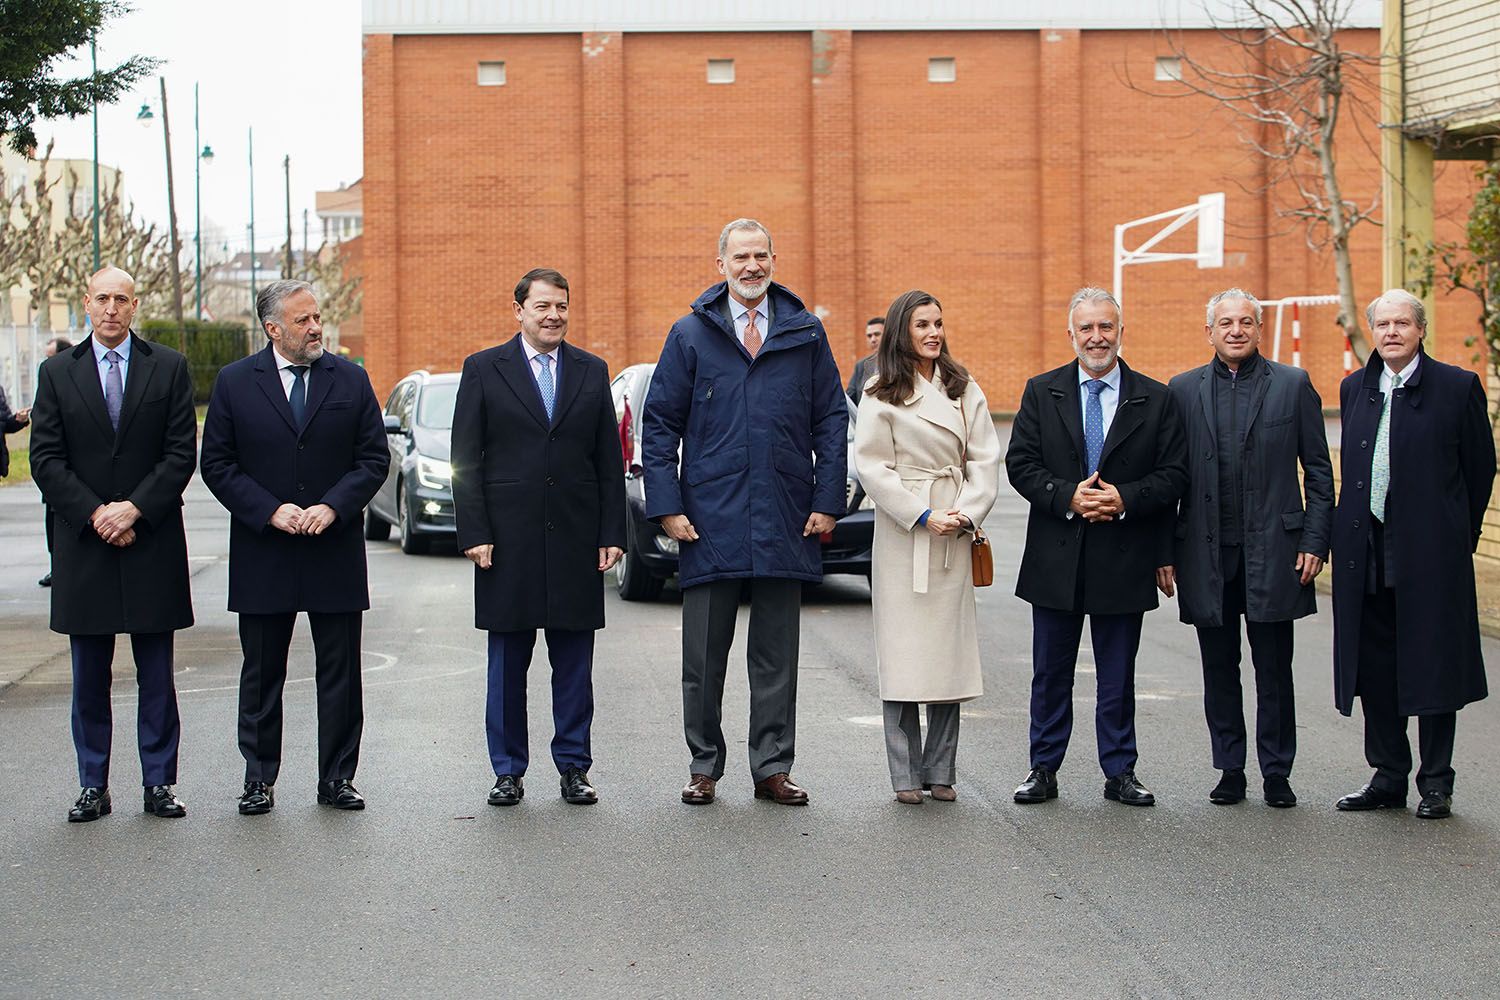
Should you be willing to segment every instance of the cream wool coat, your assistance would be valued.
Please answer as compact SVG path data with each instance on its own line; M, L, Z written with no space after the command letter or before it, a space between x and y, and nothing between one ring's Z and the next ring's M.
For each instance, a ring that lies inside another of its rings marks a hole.
M961 400L950 400L938 384L918 378L912 397L896 406L865 393L859 405L855 434L855 465L861 484L876 506L872 570L872 604L881 700L932 703L966 701L983 693L970 554L972 535L966 532L941 539L916 522L925 510L942 511L955 506L978 526L997 500L1001 459L1000 445L982 390L971 380ZM968 439L966 460L961 468L966 422Z

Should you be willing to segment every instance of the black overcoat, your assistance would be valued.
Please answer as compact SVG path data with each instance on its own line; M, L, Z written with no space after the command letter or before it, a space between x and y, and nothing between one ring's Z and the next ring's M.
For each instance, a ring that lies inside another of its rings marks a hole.
M1247 620L1259 622L1291 621L1317 612L1314 584L1302 585L1295 566L1298 553L1307 552L1326 560L1331 530L1334 490L1321 401L1305 371L1264 359L1252 378L1249 417L1241 454L1243 493L1243 546ZM1179 504L1173 549L1180 620L1207 628L1223 625L1223 572L1218 534L1220 513L1218 435L1215 420L1215 377L1212 363L1175 376L1168 386L1187 435L1189 483ZM1304 470L1305 485L1299 484L1298 465Z
M90 338L42 363L32 417L31 458L33 476L47 502L54 529L51 629L69 635L93 635L166 632L193 625L186 543L182 515L182 495L193 474L197 428L190 373L184 356L164 345L147 342L132 332L119 429L111 427ZM136 542L122 549L100 539L88 521L100 504L128 499L142 512L134 527Z
M201 477L230 514L229 611L254 614L297 612L345 613L369 608L362 511L385 478L390 460L381 412L365 370L326 351L311 366L308 379L306 420L302 431L297 431L271 346L266 349L223 368L214 386L204 428L201 457ZM327 503L338 515L321 535L293 535L269 526L270 517L283 502L306 508Z
M475 567L475 627L483 630L514 631L541 628L583 631L604 628L603 578L598 569L598 548L626 546L623 463L606 365L602 359L564 343L560 346L561 370L550 424L519 336L466 358L457 396L452 435L452 464L458 544L461 550L492 543L494 564L487 571Z
M1005 464L1011 485L1031 504L1016 594L1035 606L1097 614L1139 613L1158 607L1155 570L1169 561L1172 517L1187 480L1184 432L1164 385L1130 369L1122 360L1118 407L1102 450L1099 469L1102 480L1118 488L1124 504L1124 518L1092 524L1069 512L1073 492L1087 474L1078 382L1077 361L1028 380L1013 427ZM1080 572L1087 581L1082 609L1074 608Z
M1488 694L1481 651L1472 553L1477 545L1497 466L1485 394L1475 373L1422 356L1410 380L1392 394L1388 433L1391 476L1387 494L1387 516L1396 563L1397 709L1404 716L1451 712ZM1365 369L1347 376L1341 384L1341 493L1335 514L1332 547L1336 708L1349 716L1357 690L1361 620L1371 548L1370 473L1383 398L1378 383L1384 362L1373 352Z

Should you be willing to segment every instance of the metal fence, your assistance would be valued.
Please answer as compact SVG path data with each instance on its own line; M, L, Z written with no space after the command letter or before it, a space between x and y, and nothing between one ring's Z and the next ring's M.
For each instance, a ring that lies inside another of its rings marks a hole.
M45 358L45 346L53 337L64 336L76 344L88 336L87 329L43 330L35 326L0 326L0 383L4 388L8 402L14 410L32 406L36 389L37 368Z

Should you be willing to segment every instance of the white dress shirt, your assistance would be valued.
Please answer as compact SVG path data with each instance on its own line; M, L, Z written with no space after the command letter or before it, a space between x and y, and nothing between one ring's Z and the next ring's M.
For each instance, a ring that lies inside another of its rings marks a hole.
M132 338L128 333L124 340L117 346L113 348L106 347L95 337L91 340L96 363L97 373L100 380L101 389L107 395L107 375L109 368L109 363L105 356L108 351L113 350L118 354L121 359L119 366L122 390L126 383L131 355Z
M1407 384L1415 373L1421 357L1421 352L1418 352L1412 359L1399 373L1395 372L1387 365L1383 365L1379 381L1379 388L1383 395L1390 396L1395 377L1398 373L1402 380L1403 387Z
M743 346L745 339L745 331L748 325L748 313L751 307L747 306L730 294L729 301L732 321L737 339ZM760 334L763 344L768 335L770 323L769 293L753 306L756 312L756 327Z
M289 400L297 375L290 369L295 363L287 359L278 352L273 344L273 354L276 359L279 373L285 394ZM312 366L308 365L308 369L304 374L304 391L310 388Z

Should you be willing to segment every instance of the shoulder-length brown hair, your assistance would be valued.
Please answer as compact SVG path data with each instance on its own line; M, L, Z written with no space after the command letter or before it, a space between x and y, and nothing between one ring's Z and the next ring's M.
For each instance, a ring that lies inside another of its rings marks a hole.
M910 398L916 383L919 358L912 344L910 326L913 313L922 306L935 305L941 310L941 304L932 294L913 289L899 296L888 309L882 336L878 349L878 376L869 393L884 402L898 405ZM967 369L951 356L945 335L935 370L941 377L948 398L957 399L962 397L971 379Z

